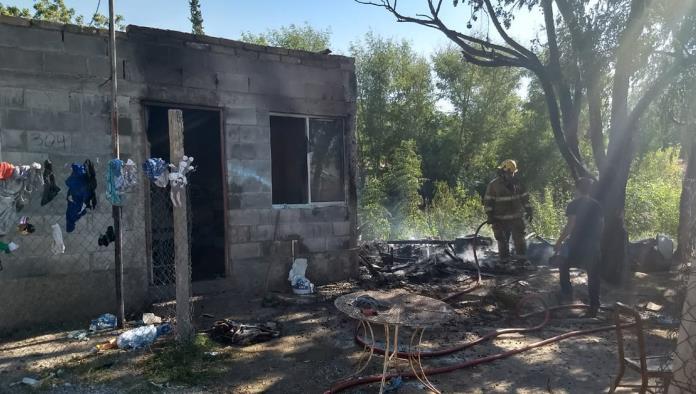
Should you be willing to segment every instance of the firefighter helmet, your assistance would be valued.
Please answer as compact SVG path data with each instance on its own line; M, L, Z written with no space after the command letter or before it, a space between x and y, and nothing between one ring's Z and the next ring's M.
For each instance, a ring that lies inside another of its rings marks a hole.
M498 168L499 169L510 173L511 174L515 174L518 170L516 161L509 159L507 159L502 162Z

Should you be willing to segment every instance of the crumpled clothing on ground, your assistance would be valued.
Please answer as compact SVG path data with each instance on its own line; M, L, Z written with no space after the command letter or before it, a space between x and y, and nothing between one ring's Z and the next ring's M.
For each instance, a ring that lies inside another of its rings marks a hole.
M91 174L94 174L94 169L88 159L83 165L73 163L71 167L72 171L71 175L66 179L65 183L68 188L67 196L66 223L66 232L73 232L77 221L86 214L88 208L93 209L96 207L96 198L95 194L96 184L96 180L91 179L90 170L91 166Z
M211 329L209 330L211 338L219 342L230 345L236 345L245 346L257 343L264 342L280 337L281 333L279 324L275 322L269 322L257 324L246 324L233 321L225 318L224 320L216 321Z

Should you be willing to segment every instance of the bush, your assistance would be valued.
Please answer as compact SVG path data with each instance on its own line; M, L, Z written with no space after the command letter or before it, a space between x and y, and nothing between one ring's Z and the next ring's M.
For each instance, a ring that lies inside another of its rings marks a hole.
M546 187L542 194L530 193L530 202L534 211L534 218L528 229L528 232L534 232L543 237L550 240L557 239L566 223L565 208L570 199L570 195L562 193L558 196L554 195L554 191L550 187Z
M634 163L626 191L626 206L625 217L627 229L632 239L653 238L658 232L676 238L679 220L679 205L683 172L679 162L679 148L669 148L648 153Z
M358 216L360 225L360 234L363 239L376 240L388 240L390 233L390 216L389 212L384 206L386 200L386 196L383 185L380 180L374 177L368 177L362 190L360 196Z
M485 220L486 216L480 198L476 195L467 194L461 187L451 188L445 181L436 181L434 189L434 196L427 210L427 220L431 233L441 239L454 239L460 236L466 235L474 232L476 227Z

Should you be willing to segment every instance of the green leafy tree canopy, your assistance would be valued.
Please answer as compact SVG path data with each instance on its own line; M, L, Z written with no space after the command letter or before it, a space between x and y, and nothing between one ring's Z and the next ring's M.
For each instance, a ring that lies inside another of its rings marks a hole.
M274 46L283 48L316 52L328 49L330 45L331 35L330 29L315 29L306 22L302 25L297 25L293 24L275 29L270 29L263 33L256 34L251 32L245 32L241 34L241 41L259 45Z
M16 6L6 6L0 3L0 15L12 16L65 24L74 24L84 26L92 26L98 28L108 28L109 22L109 17L96 11L88 23L84 16L76 13L75 9L67 6L63 0L34 0L33 8L35 9L33 13L27 8L20 8ZM115 19L115 23L118 29L122 30L125 28L123 15L116 15Z

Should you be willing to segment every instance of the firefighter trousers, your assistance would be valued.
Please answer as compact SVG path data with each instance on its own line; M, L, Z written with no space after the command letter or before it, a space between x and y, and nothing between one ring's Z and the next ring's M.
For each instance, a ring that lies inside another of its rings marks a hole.
M506 258L510 257L510 252L509 248L510 238L513 240L515 247L515 253L518 255L526 255L525 224L522 218L517 219L496 221L492 225L494 236L497 242L500 258Z

